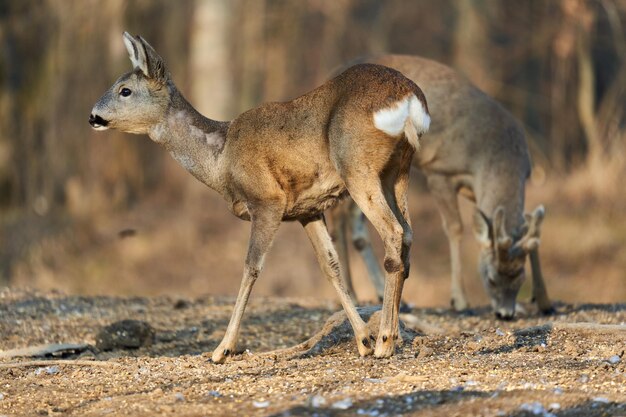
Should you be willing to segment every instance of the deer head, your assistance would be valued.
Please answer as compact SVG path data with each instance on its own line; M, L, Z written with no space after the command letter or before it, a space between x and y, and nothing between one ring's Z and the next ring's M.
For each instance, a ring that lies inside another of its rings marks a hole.
M114 128L130 133L145 134L163 117L168 107L170 94L168 84L170 77L163 60L147 42L139 36L135 37L124 31L123 39L133 65L133 70L121 76L103 96L96 103L89 117L89 122L94 129L103 130Z
M503 319L510 319L514 316L516 299L519 290L525 278L525 266L526 255L537 248L540 242L540 227L545 214L545 208L540 205L532 213L524 215L525 221L512 237L508 234L505 227L505 211L503 205L496 208L491 219L486 216L482 211L476 210L474 217L474 231L477 239L481 245L481 250L479 262L479 272L497 317Z

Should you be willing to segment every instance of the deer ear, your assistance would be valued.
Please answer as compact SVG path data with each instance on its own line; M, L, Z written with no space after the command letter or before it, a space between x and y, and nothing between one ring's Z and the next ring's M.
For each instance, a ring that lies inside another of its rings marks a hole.
M473 216L473 228L475 237L482 247L487 248L492 247L492 236L491 225L489 220L482 211L476 209Z
M539 205L533 212L531 216L532 219L535 223L536 228L539 229L543 220L545 216L545 208L543 205Z
M124 32L123 36L123 40L129 54L130 59L132 63L134 69L139 69L145 74L143 75L149 76L148 64L148 60L146 55L146 51L140 40L134 37L127 32Z
M505 210L504 206L499 206L494 210L493 219L493 226L494 240L499 250L503 251L507 251L512 244L512 240L510 236L506 233L505 216Z
M545 209L543 205L539 205L533 212L529 217L528 221L529 225L528 237L524 244L524 249L528 252L535 250L539 246L540 240L540 233L541 225L545 215Z
M524 216L525 218L525 223L522 230L524 230L524 234L521 238L515 245L512 251L516 254L528 253L537 249L540 243L540 230L543 219L545 215L545 209L543 205L539 205L531 214L526 213Z
M155 80L161 81L165 81L168 77L168 73L166 67L165 62L148 42L140 36L137 36L142 45L144 49L147 60L147 65L148 71L147 76Z

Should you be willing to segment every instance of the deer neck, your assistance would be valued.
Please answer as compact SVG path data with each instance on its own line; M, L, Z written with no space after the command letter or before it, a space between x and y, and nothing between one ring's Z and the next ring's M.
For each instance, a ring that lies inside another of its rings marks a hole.
M524 179L519 179L511 179L493 183L490 188L488 193L484 193L477 201L477 206L482 212L492 216L496 208L500 206L504 207L505 229L508 234L515 237L520 231L521 227L524 223L524 207L525 201L524 188Z
M203 183L217 191L221 191L221 180L223 169L223 154L229 122L219 122L205 117L189 104L172 83L167 86L170 91L170 102L163 118L149 132L150 138L164 147L178 163Z

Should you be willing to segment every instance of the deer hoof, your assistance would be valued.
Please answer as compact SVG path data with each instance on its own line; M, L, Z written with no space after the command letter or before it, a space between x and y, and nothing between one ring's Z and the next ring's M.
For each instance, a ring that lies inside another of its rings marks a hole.
M212 358L212 362L217 364L221 364L225 362L227 357L233 352L229 349L224 349L223 347L219 347L213 351Z
M450 302L451 306L455 311L460 312L469 308L469 306L467 302L463 299L458 299L452 298Z
M395 348L395 341L397 338L397 336L391 336L383 335L378 338L374 355L377 358L387 358L392 356L394 352Z
M373 336L369 335L365 335L357 339L357 345L360 356L363 357L371 355L373 352L373 343L374 339Z

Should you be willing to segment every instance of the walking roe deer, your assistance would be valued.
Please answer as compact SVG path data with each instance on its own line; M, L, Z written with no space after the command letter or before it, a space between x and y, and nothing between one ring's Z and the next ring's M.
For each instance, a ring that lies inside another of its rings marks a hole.
M222 195L229 204L233 214L242 219L251 221L251 234L241 286L225 336L212 355L213 362L221 363L235 351L241 320L253 285L262 270L265 258L281 221L298 220L303 226L311 242L322 270L335 289L354 331L360 356L391 357L398 334L398 312L404 280L408 275L412 233L408 216L407 193L410 165L419 138L428 128L430 119L425 98L418 86L395 70L372 64L357 64L314 90L289 102L264 104L246 112L229 122L218 122L202 116L186 101L174 85L163 60L143 38L124 33L123 38L134 68L119 78L94 106L89 121L93 128L100 130L112 128L135 134L145 134L165 148L186 169L199 180ZM378 231L385 245L386 284L379 333L373 350L373 339L346 290L339 261L322 214L348 192Z
M419 85L427 96L430 110L434 116L429 133L420 143L421 147L412 164L425 174L428 187L436 200L449 242L451 258L451 304L457 311L468 307L462 284L460 243L463 229L457 199L458 193L475 202L474 228L476 237L481 246L479 265L480 274L496 315L504 320L514 317L516 298L525 276L524 266L527 254L530 254L533 283L533 296L541 312L548 313L553 310L541 274L538 250L541 223L544 216L544 206L539 206L530 214L524 214L525 182L530 173L531 163L523 129L509 112L449 67L434 61L414 56L387 55L365 61L397 69ZM338 252L345 270L346 286L353 296L347 250L347 233L351 231L353 244L363 257L370 276L380 297L383 293L383 277L372 251L367 230L361 211L354 205L342 205L334 209L333 234L338 244Z

